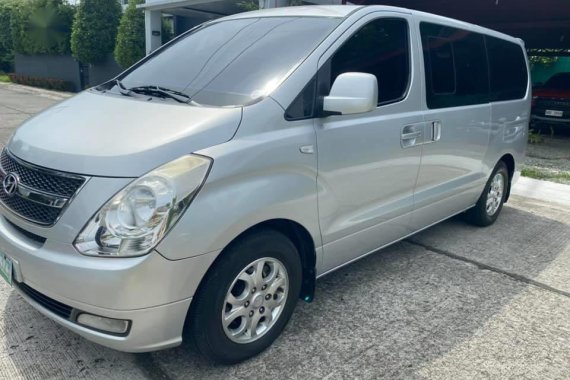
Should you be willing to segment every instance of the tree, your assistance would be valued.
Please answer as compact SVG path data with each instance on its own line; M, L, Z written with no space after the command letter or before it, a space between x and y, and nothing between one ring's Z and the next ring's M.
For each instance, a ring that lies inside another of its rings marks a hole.
M115 51L115 58L118 64L124 69L129 67L145 56L145 23L143 11L135 7L142 1L138 0L129 0L128 6L121 19L117 36Z
M82 0L78 6L72 29L71 40L71 49L74 57L83 63L90 63L92 64L104 61L108 54L113 52L117 35L117 29L121 18L122 8L117 0Z
M62 0L30 0L29 2L21 3L12 14L11 23L11 27L14 50L19 53L24 54L42 54L62 55L70 53L70 43L71 27L73 22L74 8L66 2Z
M10 28L12 16L18 4L15 0L0 0L0 72L10 72L13 70L14 62L14 54L12 34L11 27Z

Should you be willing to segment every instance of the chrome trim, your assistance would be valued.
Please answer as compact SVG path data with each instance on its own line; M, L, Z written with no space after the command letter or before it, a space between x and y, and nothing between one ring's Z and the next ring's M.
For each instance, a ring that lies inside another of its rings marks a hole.
M20 159L12 154L6 146L2 146L0 151L5 151L8 156L19 164L29 169L44 173L52 176L56 176L83 180L83 183L78 187L73 195L69 198L62 197L35 189L33 189L34 194L33 196L37 195L36 200L28 198L26 199L46 206L58 208L60 209L59 213L52 223L48 224L43 223L24 216L16 212L0 201L0 207L13 215L27 222L29 222L41 228L49 228L53 226L58 222L69 205L77 195L89 181L90 177L81 175L58 171L36 165ZM52 197L51 199L56 206L40 202L43 198L44 202L48 197ZM7 174L0 162L0 175L4 176ZM24 188L32 190L31 188L19 182L19 188L24 186ZM60 204L62 199L66 199L64 203ZM18 191L17 196L20 196L20 191Z
M16 195L22 198L42 205L60 209L64 207L70 198L62 197L34 189L31 188L25 185L20 182L16 190Z
M36 165L23 160L13 155L7 147L4 147L3 149L9 157L16 161L21 165L33 170L44 173L50 175L56 176L76 179L85 180L85 181L89 179L89 177L77 174L70 173L66 172L63 172L39 166ZM3 169L1 166L0 164L0 168Z

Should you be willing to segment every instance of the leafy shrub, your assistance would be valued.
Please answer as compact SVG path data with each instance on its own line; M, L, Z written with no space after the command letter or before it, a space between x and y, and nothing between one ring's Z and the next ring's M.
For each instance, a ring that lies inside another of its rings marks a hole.
M14 54L12 34L10 25L11 23L12 15L19 3L15 0L0 0L0 71L9 72L13 71L14 65Z
M145 56L145 25L144 14L142 10L135 7L142 1L138 0L129 0L129 3L121 19L117 36L117 40L114 54L117 62L124 69L129 67Z
M161 29L161 40L162 44L164 44L168 42L174 38L174 31L172 19L167 18L163 18L162 20Z
M8 74L12 82L15 83L37 87L53 90L71 92L75 92L75 85L71 82L65 81L60 79L52 78L43 78L17 74Z
M74 57L83 63L98 63L104 61L109 53L113 53L117 34L117 30L120 20L122 12L122 8L117 0L82 0L77 9L73 25L71 37L71 49Z
M543 142L544 140L541 134L540 130L535 131L534 129L530 129L528 135L528 142L531 144L539 144Z
M70 53L70 38L74 12L74 8L62 0L31 0L20 4L15 10L12 15L11 26L14 50L19 53L28 55L37 54L64 55Z

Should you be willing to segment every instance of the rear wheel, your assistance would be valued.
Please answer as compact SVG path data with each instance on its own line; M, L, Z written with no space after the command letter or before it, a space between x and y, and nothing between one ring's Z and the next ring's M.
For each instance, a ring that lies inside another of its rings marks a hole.
M467 220L471 223L480 226L489 226L495 222L502 209L507 193L509 181L509 174L506 164L501 160L493 171L486 185L484 190L477 203L474 207L466 212Z
M229 364L245 360L259 353L269 346L280 334L286 325L295 307L300 290L302 271L299 255L295 246L285 235L273 230L264 230L247 236L232 244L209 272L194 299L191 310L189 330L199 351L211 360Z

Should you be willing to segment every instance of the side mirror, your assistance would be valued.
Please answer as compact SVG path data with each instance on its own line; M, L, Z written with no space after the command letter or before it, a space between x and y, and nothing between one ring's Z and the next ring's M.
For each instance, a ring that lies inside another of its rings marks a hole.
M377 107L378 97L378 86L376 76L366 73L351 72L340 74L333 83L329 96L323 97L323 108L324 114L353 114L369 112L373 110Z

